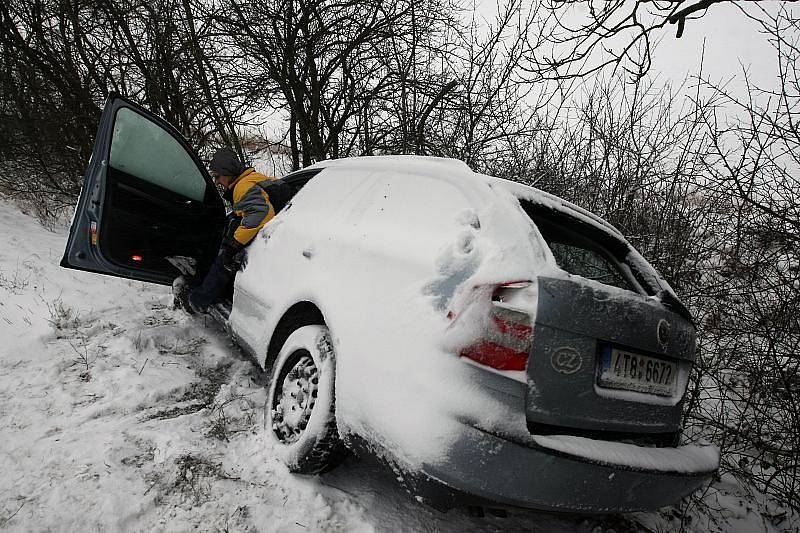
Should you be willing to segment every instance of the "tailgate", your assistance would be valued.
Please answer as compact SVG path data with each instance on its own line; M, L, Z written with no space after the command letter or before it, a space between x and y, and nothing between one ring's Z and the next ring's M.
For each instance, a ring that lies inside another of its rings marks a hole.
M566 279L542 277L538 280L539 298L532 350L527 369L528 381L526 412L529 426L534 433L558 433L557 427L581 430L628 433L670 433L680 430L681 402L694 354L695 329L690 322L663 306L657 299L572 277ZM662 363L676 372L670 394L631 390L631 385L601 379L604 357L608 358L612 350L638 355L643 366Z

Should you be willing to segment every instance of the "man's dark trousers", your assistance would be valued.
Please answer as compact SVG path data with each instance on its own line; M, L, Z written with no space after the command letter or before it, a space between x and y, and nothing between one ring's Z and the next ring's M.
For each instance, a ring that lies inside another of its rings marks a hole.
M205 311L212 303L216 302L223 291L233 278L235 273L230 271L225 268L223 259L225 254L220 253L216 257L202 283L202 284L192 290L189 296L192 305L196 308Z

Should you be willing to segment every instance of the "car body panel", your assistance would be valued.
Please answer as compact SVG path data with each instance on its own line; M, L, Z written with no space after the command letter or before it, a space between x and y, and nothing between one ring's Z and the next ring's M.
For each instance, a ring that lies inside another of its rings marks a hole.
M615 432L668 433L680 430L682 400L694 354L695 329L688 321L668 310L655 299L595 283L540 277L539 282L539 305L532 354L528 364L529 388L527 414L529 424L544 424L566 428ZM678 364L677 386L673 395L665 397L629 391L620 394L617 390L597 387L599 347L603 344L630 347L638 353L663 357ZM558 351L570 351L579 358L576 369L565 371L557 367ZM663 344L659 339L658 327L670 323L671 335Z
M425 224L404 212L411 206L399 206L386 201L388 195L406 194L420 185L409 182L419 180L436 184L436 179L423 175L415 179L412 174L405 174L405 192L402 184L395 184L399 174L376 176L368 170L362 172L340 171L336 165L321 174L300 191L288 209L267 226L259 237L260 245L251 247L248 253L248 262L258 262L261 266L258 272L251 273L249 266L236 280L234 302L231 321L233 331L257 352L263 363L272 331L285 310L298 301L312 301L325 313L328 303L339 301L338 287L331 287L331 279L346 286L351 276L360 289L349 293L348 300L357 298L362 294L374 294L387 291L406 290L418 292L420 279L430 278L437 271L430 258L450 241L431 234L424 238L415 238L414 225L422 234ZM386 269L375 278L366 273L360 273L358 264L368 259L380 262ZM326 262L325 254L329 254L330 244L342 252L341 257L334 266ZM458 229L458 224L448 216L429 223ZM271 279L281 291L263 290L263 279ZM406 226L398 228L391 222L399 218L408 218ZM459 191L447 183L439 183L440 187L451 189L454 195ZM296 287L291 294L283 295L283 288ZM280 263L268 258L280 254ZM405 249L405 253L398 255L397 249ZM393 283L387 286L385 279L391 279Z
M447 461L423 465L421 469L427 476L457 491L505 506L588 513L626 512L656 509L674 503L703 485L718 465L715 459L707 460L705 468L692 472L662 472L644 469L632 469L618 464L587 461L580 457L557 453L546 448L517 442L467 425L462 437L450 452ZM652 449L651 454L658 455L664 449ZM634 445L629 445L633 452L640 452ZM697 449L697 454L705 455L702 449Z

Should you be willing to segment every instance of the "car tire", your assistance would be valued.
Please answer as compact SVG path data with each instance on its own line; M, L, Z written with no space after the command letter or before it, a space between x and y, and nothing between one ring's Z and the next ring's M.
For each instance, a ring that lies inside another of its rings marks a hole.
M329 470L339 464L344 458L346 451L338 433L335 414L335 354L327 327L320 325L309 325L298 328L290 334L284 343L273 366L265 408L265 430L279 459L292 473L315 474Z

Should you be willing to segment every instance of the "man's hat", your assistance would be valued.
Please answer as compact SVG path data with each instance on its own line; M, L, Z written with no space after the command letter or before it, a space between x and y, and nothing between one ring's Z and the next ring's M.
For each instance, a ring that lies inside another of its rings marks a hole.
M214 153L210 162L209 167L213 173L214 172L220 175L238 177L247 167L242 163L234 152L227 148L223 148Z

